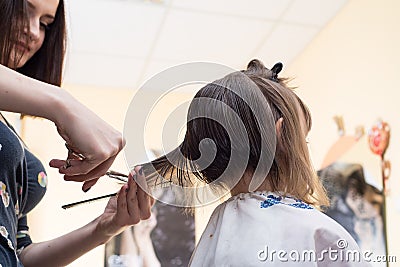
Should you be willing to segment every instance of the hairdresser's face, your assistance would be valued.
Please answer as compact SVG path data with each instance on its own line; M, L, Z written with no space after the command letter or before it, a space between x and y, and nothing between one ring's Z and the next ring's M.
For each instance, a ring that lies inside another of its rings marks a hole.
M23 67L28 60L40 49L43 43L46 33L46 29L50 27L54 20L56 12L59 2L59 0L27 0L28 11L28 15L30 27L29 31L25 29L26 39L17 41L14 47L15 51L21 59L18 64L17 68Z

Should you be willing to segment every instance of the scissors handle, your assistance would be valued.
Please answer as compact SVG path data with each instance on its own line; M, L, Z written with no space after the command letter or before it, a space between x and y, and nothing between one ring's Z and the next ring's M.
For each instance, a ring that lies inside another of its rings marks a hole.
M117 195L117 193L112 193L114 194L110 194L93 198L76 202L68 204L62 206L63 209L67 209L83 204L88 203L102 199L112 197Z

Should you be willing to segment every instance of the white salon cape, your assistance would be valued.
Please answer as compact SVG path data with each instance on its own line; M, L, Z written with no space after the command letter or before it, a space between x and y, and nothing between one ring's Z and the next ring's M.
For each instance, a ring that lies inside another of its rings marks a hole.
M336 266L371 266L363 260L363 255L355 241L342 226L321 212L299 200L288 197L284 198L270 192L255 192L251 193L243 193L232 197L215 209L203 234L192 256L190 267L213 267L236 266L240 267L261 266L317 266L321 267Z

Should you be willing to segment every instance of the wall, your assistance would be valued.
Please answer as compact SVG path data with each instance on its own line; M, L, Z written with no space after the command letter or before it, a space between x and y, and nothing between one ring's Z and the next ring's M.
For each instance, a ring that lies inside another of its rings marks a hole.
M400 126L398 118L400 111L399 102L400 96L399 83L400 41L399 28L400 2L395 0L376 1L372 0L351 0L341 11L291 64L286 71L285 75L296 78L291 84L300 87L296 90L309 106L313 115L313 128L310 134L310 140L314 163L316 167L320 166L325 154L338 137L333 119L333 115L343 115L348 134L353 134L356 126L363 125L368 129L380 117L391 125L391 142L385 157L392 162L392 174L390 180L391 193L387 198L389 245L389 253L397 253L397 261L400 262L400 230L398 226L400 222L400 142Z
M285 74L296 79L291 84L299 86L298 92L309 106L313 114L314 124L310 137L313 160L316 167L320 166L325 154L337 138L336 127L332 119L334 115L340 114L344 116L346 128L350 135L357 125L371 126L379 117L389 122L392 130L391 143L386 157L392 161L391 192L387 199L389 225L389 249L392 253L400 251L400 241L394 238L400 236L400 230L397 226L400 221L400 183L398 178L400 174L400 146L398 141L400 130L398 122L400 93L397 87L399 83L397 76L399 68L397 64L400 60L400 38L398 27L398 20L400 8L400 2L393 0L378 1L370 0L351 0L318 36L314 39L300 56L285 70ZM100 214L106 202L102 201L66 210L60 209L63 204L116 191L119 187L106 179L87 193L81 193L80 184L63 181L60 175L48 167L49 179L49 190L42 202L29 217L31 224L31 232L34 240L39 241L58 236L85 224ZM74 86L65 86L69 91L117 129L122 130L125 113L133 92L127 89L111 89L85 88ZM30 147L45 163L54 157L65 158L64 142L58 137L53 123L38 119L27 119L25 126L27 142ZM99 247L69 266L100 266L103 262L103 247ZM199 236L207 220L209 211L198 211L196 232ZM112 169L127 171L122 153L121 153Z

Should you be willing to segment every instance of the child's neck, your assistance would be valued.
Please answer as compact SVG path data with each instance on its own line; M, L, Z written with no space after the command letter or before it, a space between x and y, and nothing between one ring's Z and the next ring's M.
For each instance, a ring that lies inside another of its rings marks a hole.
M231 195L234 196L241 193L249 193L249 187L252 176L250 173L246 172L235 187L231 189ZM272 191L272 187L270 185L269 181L269 177L266 177L263 182L255 191Z

